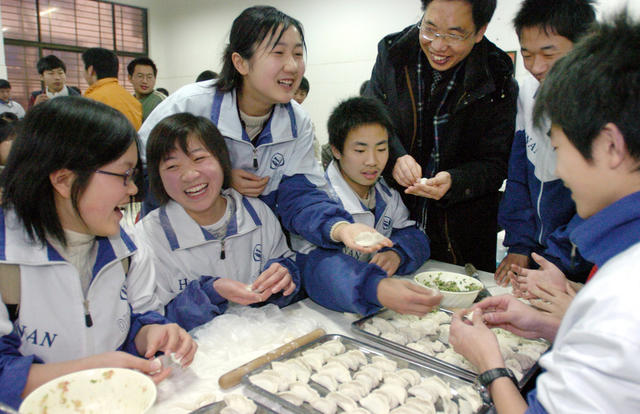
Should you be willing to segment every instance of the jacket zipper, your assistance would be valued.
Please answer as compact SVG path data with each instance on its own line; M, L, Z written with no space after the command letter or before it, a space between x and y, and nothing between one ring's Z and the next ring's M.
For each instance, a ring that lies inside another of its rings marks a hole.
M254 147L253 150L253 168L257 170L258 168L257 150L258 149Z
M223 260L226 258L225 249L225 238L221 239L221 248L220 259Z
M444 227L445 233L445 237L447 241L447 247L452 257L453 264L457 264L457 258L454 251L449 234L448 227L448 219L446 211L444 214L444 222L445 226Z
M86 327L92 327L93 323L91 315L89 309L89 303L88 299L83 301L84 309L85 323Z
M541 182L541 185L536 208L538 217L540 221L540 232L538 238L538 244L542 245L542 237L544 229L544 225L540 212L540 206L543 190L544 182Z

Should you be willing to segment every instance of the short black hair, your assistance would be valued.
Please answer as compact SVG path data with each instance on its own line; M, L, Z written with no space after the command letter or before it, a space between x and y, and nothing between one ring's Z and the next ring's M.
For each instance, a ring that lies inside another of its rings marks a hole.
M74 209L78 212L78 203L95 171L121 157L137 139L137 133L126 117L118 111L100 102L77 96L68 96L54 99L33 107L24 118L18 135L13 143L7 164L0 176L0 186L2 190L2 206L4 210L13 209L23 224L30 238L44 245L46 235L50 235L66 245L66 240L55 205L53 188L49 177L51 173L63 169L68 169L77 175L71 189L71 199Z
M497 0L464 0L472 6L472 18L477 32L481 28L489 23L494 13L497 4ZM422 10L425 11L429 4L435 0L422 0Z
M112 51L102 48L89 48L81 54L86 71L91 65L96 73L98 79L113 77L118 77L119 62L117 56Z
M129 76L133 76L134 71L136 66L139 65L151 66L155 77L157 76L157 68L154 62L150 58L146 57L139 57L134 59L127 65L127 69Z
M538 94L534 109L534 122L539 128L545 124L545 118L549 117L552 124L561 128L569 140L587 161L592 159L592 143L607 123L614 123L623 135L629 152L636 160L640 160L640 77L640 23L632 20L626 12L622 12L609 21L595 23L589 34L582 38L570 52L556 63L547 76Z
M263 40L268 38L273 45L277 44L284 32L290 27L294 27L298 30L305 50L306 47L303 28L301 22L270 6L255 6L245 9L233 22L229 37L229 42L225 49L222 60L223 66L216 85L220 91L227 92L235 88L241 88L243 77L236 69L232 60L233 53L238 53L244 60L250 60L255 53L257 47Z
M0 79L0 89L11 89L11 86L8 80L4 79Z
M310 90L310 86L309 82L307 78L303 76L301 80L300 87L299 85L298 90L300 90L304 91L308 94Z
M593 0L524 0L521 5L520 9L514 18L513 23L518 36L520 37L524 28L539 27L547 34L554 33L566 38L572 42L575 43L585 34L596 19L596 17Z
M199 82L207 80L214 79L218 78L219 74L211 70L205 70L199 74L196 79L196 82Z
M16 120L8 119L4 117L0 116L0 143L7 141L13 140L17 135L18 129L21 124L16 118Z
M350 98L341 102L335 107L330 116L327 125L329 137L329 144L336 148L341 154L344 148L344 144L348 134L354 129L367 124L378 124L385 128L388 134L391 135L393 128L391 119L384 105L374 98L358 96Z
M370 83L370 80L365 80L361 85L359 91L359 95L361 96L365 96L365 94Z
M46 71L52 70L60 68L66 73L66 66L63 61L54 55L48 55L39 59L37 63L37 72L41 75Z
M165 118L156 125L150 133L146 148L147 166L150 187L153 194L162 206L171 199L164 188L159 171L161 162L165 160L169 153L177 148L181 149L184 153L188 153L187 140L192 135L198 138L209 152L217 159L221 166L224 176L222 188L228 188L231 183L231 160L224 139L217 127L209 119L189 113L178 113Z
M169 96L169 92L166 88L160 87L155 89L157 90L155 91L157 91L165 95L165 96Z

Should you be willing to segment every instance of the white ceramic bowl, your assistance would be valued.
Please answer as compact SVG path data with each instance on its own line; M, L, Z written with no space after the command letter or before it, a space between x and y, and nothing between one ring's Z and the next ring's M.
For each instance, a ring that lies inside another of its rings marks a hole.
M414 276L414 279L417 284L433 289L437 285L433 282L437 278L445 282L453 281L463 291L459 292L448 291L439 289L443 297L441 306L447 308L467 308L471 306L480 291L484 286L480 281L471 277L461 274L443 271L430 271L420 273Z
M149 377L139 372L133 370L120 368L101 368L80 371L57 378L44 384L29 394L20 406L19 412L27 414L45 413L49 414L64 413L116 413L139 414L145 413L155 402L157 390L155 385Z

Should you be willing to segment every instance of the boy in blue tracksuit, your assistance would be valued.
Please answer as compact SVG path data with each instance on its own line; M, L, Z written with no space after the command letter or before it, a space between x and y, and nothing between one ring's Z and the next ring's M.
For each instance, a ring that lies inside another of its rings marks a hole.
M516 132L511 151L506 190L499 209L498 222L506 232L504 243L509 251L496 270L495 279L502 284L508 283L507 274L513 264L522 267L529 267L532 253L539 254L556 265L572 280L583 282L590 267L574 250L569 240L570 231L582 220L576 216L575 205L569 191L555 173L556 157L547 137L548 127L537 129L533 127L533 108L536 94L540 85L555 62L571 50L576 40L586 33L595 16L592 0L525 0L513 22L520 41L524 65L533 77L528 77L520 83L516 124Z
M544 116L551 119L550 141L557 155L557 174L571 191L578 215L585 220L569 235L586 259L595 263L596 269L591 278L572 300L561 321L520 302L512 296L491 297L476 305L472 325L462 321L465 310L454 315L449 339L455 350L466 357L483 372L478 379L490 392L498 414L543 413L640 413L640 315L637 311L640 280L637 276L640 253L640 135L640 56L640 22L622 13L612 20L594 25L593 33L581 40L570 53L556 64L539 92L534 110L535 125L540 125ZM539 360L544 372L537 378L536 387L525 402L509 375L490 327L501 326L531 338L540 336L553 341L552 349Z
M346 100L335 108L328 122L329 139L334 157L325 174L335 197L357 222L373 227L380 233L393 241L394 246L372 254L365 254L345 248L341 254L308 244L298 254L303 274L303 284L310 297L322 305L335 310L368 314L384 306L403 313L423 314L439 303L440 296L407 281L390 278L393 274L407 274L413 272L427 260L430 252L428 239L408 216L408 211L397 192L389 187L380 176L388 159L388 133L391 129L391 122L383 106L373 99L359 97Z

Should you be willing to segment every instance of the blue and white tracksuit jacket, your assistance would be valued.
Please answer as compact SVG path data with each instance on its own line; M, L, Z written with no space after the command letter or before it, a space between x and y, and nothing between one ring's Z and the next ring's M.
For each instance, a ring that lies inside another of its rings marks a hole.
M341 253L311 246L312 250L308 248L303 250L308 254L298 253L299 263L302 267L304 287L310 297L318 303L333 310L353 312L366 315L379 309L381 305L377 297L377 288L381 279L387 277L386 272L376 265L367 263L372 256L362 254L344 247ZM357 222L371 226L394 243L394 247L380 250L394 250L402 259L396 274L411 274L428 259L430 254L429 241L426 235L416 227L415 222L409 219L409 213L398 192L390 188L382 178L375 185L376 206L373 213L364 206L340 173L338 163L333 160L326 170L326 177L336 197Z
M571 239L578 247L586 259L596 264L598 269L594 276L578 293L571 303L562 320L551 351L544 355L538 363L546 371L538 377L536 389L529 394L529 413L640 413L640 313L638 307L640 248L640 191L619 200L587 219L571 233Z
M167 323L165 318L154 312L139 314L132 313L128 298L127 281L121 261L137 253L137 248L124 231L118 235L107 238L97 237L98 253L86 299L92 325L88 322L83 303L85 299L77 269L67 261L48 243L44 246L30 239L14 212L0 210L0 263L18 265L20 270L20 306L17 320L12 324L9 319L6 306L0 302L0 400L17 408L32 364L74 360L109 351L122 350L137 356L134 339L141 327L148 324Z
M274 106L272 115L253 145L242 125L238 111L236 90L225 93L217 91L214 80L184 86L159 104L145 121L139 132L143 151L150 132L154 126L164 118L175 113L186 112L210 118L224 136L234 169L242 169L262 177L270 177L267 186L260 197L279 217L284 228L292 233L292 244L295 249L303 243L301 237L316 245L331 249L339 249L341 245L332 241L330 237L331 227L339 221L353 222L353 218L328 196L326 182L321 168L315 159L313 151L313 131L310 117L296 101Z
M294 262L294 253L288 248L278 220L268 206L258 199L245 197L231 188L222 192L226 198L235 204L235 215L232 216L225 235L222 239L218 239L196 223L178 203L172 200L145 216L135 227L136 242L151 251L156 271L156 294L161 305L160 311L164 309L166 317L188 330L200 325L225 312L228 302L213 289L213 282L222 276L250 285L260 274L274 263L278 263L287 268L296 286L296 291L290 295L274 294L266 301L282 307L290 303L300 286L300 274ZM133 310L139 310L135 302ZM149 310L144 304L141 310Z
M538 129L533 126L533 108L539 83L532 77L528 77L520 85L516 123L516 132L513 143L509 163L506 190L499 209L498 222L506 232L504 243L509 252L530 256L533 251L540 254L555 264L568 276L585 273L590 269L590 264L586 263L574 250L569 238L570 231L583 221L577 215L570 191L555 174L556 162L556 155L547 136L548 127Z

